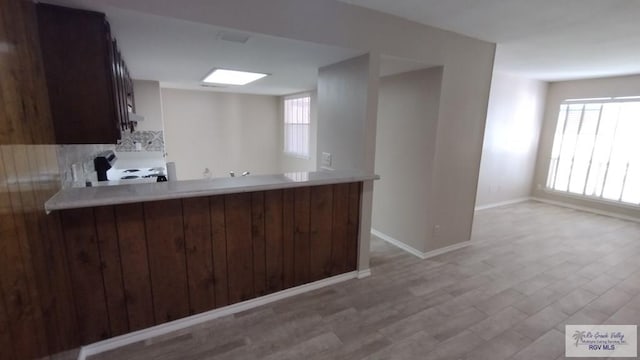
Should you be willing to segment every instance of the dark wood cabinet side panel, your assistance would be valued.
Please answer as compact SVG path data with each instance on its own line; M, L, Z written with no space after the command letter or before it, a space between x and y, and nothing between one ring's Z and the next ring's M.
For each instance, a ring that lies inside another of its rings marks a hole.
M349 217L347 231L347 270L349 271L357 269L359 238L360 216L360 201L362 188L361 183L351 183L349 186Z
M187 266L187 274L189 285L190 313L193 314L203 312L215 308L215 300L213 266L213 255L211 231L211 216L210 212L209 199L205 197L182 199L184 222L184 230Z
M144 204L146 234L149 257L152 290L156 323L159 324L181 318L189 315L189 302L184 233L182 202L178 200L172 200L148 202Z
M316 281L331 276L332 230L333 192L333 185L318 186L311 187L310 202L310 281Z
M77 312L79 332L83 345L110 337L110 332L108 314L97 239L93 208L66 210L60 213L64 231L64 239L68 256L68 260Z
M348 271L347 262L347 249L349 245L348 238L349 206L349 184L337 184L333 186L332 243L331 263L332 267L331 273L334 275L340 274Z
M253 192L251 195L251 216L252 218L251 227L253 247L254 289L255 296L261 296L266 294L266 272L265 215L265 203L264 192Z
M115 207L117 226L124 285L127 304L127 309L130 331L138 330L155 325L154 312L154 306L152 298L145 228L143 208L141 203L121 205Z
M107 28L103 14L64 8L45 4L38 4L37 8L40 40L51 110L57 142L64 144L73 144L115 143L118 136L114 123L114 102L108 62L109 58L106 45Z
M237 194L225 195L225 223L227 243L229 301L231 304L250 299L254 297L253 247L251 229L251 193L241 193Z
M310 282L310 219L310 187L303 187L301 188L296 188L294 194L294 222L295 226L294 237L294 285L301 285Z
M293 287L295 283L295 263L294 259L295 243L295 211L294 207L295 189L285 189L283 192L283 268L283 285L284 289Z
M265 252L266 262L265 266L266 272L266 292L271 293L279 291L283 289L284 264L283 251L283 190L274 190L272 191L266 191L264 196L265 208Z
M102 273L104 284L110 324L111 335L115 336L127 333L129 330L129 324L126 303L126 299L122 274L122 269L118 239L118 235L114 207L110 206L94 208L95 220L102 265Z
M211 219L211 228L213 252L214 285L215 295L215 308L229 305L228 273L227 254L227 244L225 222L225 204L224 195L211 197L209 200Z

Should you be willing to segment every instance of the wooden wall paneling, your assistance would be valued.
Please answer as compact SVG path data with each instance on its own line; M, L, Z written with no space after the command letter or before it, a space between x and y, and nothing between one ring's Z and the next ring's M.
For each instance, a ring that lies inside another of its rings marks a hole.
M122 269L130 332L155 325L154 305L152 297L145 228L143 207L141 203L133 204L119 205L115 207L116 218Z
M333 209L332 230L331 275L337 275L348 271L347 266L348 229L349 215L349 190L350 184L337 184L333 186Z
M32 169L31 162L35 160L34 151L35 145L13 145L6 148L12 156L13 163L12 167L15 175L17 192L13 203L14 213L17 217L17 223L21 224L19 228L24 226L24 230L18 230L21 235L20 247L24 264L26 269L27 283L33 306L33 320L36 327L36 333L32 336L39 343L39 357L47 354L48 341L45 330L45 326L42 311L42 305L49 299L49 293L46 288L38 286L44 281L43 272L49 271L42 263L42 247L41 242L46 233L43 224L39 221L40 207L37 201L35 188L39 177L37 171ZM8 169L12 166L7 164Z
M349 217L347 231L347 271L357 270L357 265L360 216L361 181L357 183L351 183L349 186Z
M333 185L325 185L323 186L315 186L310 188L310 236L309 243L310 253L309 264L310 262L309 271L310 281L316 281L331 276L332 232L333 192Z
M111 336L115 336L127 333L129 330L129 324L126 303L126 299L122 274L122 269L118 239L117 227L115 219L115 211L113 206L94 207L95 220L102 265L102 273L105 289L107 306L110 324Z
M295 188L294 199L294 220L295 224L294 241L294 285L299 285L307 283L310 281L310 227L310 187Z
M15 146L0 146L0 184L6 184L0 190L2 194L0 214L0 240L0 256L5 255L0 260L0 286L4 295L9 324L9 328L12 335L14 350L17 356L36 357L46 354L46 341L38 296L35 286L35 277L32 266L30 249L28 243L27 212L20 186L24 190L29 174L19 174L17 170L24 171L21 167L16 167L14 156Z
M56 353L76 347L80 344L76 320L77 316L75 306L67 263L67 258L59 212L48 214L41 210L37 212L45 224L47 235L41 239L41 252L44 257L41 261L46 270L44 274L46 278L44 283L39 286L43 289L49 287L44 293L49 293L50 299L43 299L41 294L41 304L45 322L50 353ZM36 171L51 175L57 173L58 165L55 145L38 145L36 149ZM39 183L38 192L38 203L42 204L59 190L60 185L58 179L53 177Z
M8 286L14 276L15 267L10 262L12 255L9 251L13 246L16 237L13 222L13 217L9 192L6 186L8 182L8 175L2 159L2 154L4 146L0 146L0 240L0 275L0 358L15 359L12 335L10 331L11 321L8 312L13 309L7 304L5 299L4 288ZM0 32L5 29L0 25ZM4 15L0 14L0 18Z
M189 289L190 313L193 314L203 312L215 308L215 300L213 266L213 255L211 231L211 217L208 197L199 197L197 198L188 198L182 200L184 220L184 230L188 281Z
M53 215L50 217L42 211L41 206L59 187L59 183L54 178L43 180L39 173L44 172L50 176L56 173L46 171L49 167L43 155L45 150L51 150L49 146L37 145L20 145L13 146L17 174L21 174L19 184L21 196L23 200L23 209L26 220L31 258L35 281L31 282L37 287L38 300L42 317L44 336L50 353L55 353L78 345L74 300L72 296L63 238L60 231L50 232L50 227L55 226L59 230L59 224L53 224L52 221L59 222L59 217ZM54 160L57 168L57 159Z
M261 296L266 294L266 281L267 277L266 270L266 255L265 214L265 201L264 192L253 192L251 195L251 227L253 247L253 261L254 283L254 290L255 296Z
M48 215L42 214L46 217L49 236L43 249L47 255L46 264L48 270L47 272L52 290L52 303L42 309L48 326L47 336L49 340L50 352L55 353L74 348L80 345L79 329L76 325L77 314L73 295L66 251L64 244L62 228L59 211Z
M294 286L295 282L295 263L294 259L295 243L295 211L294 207L295 189L285 189L283 192L283 287L286 289Z
M12 360L16 358L13 352L12 342L11 335L9 331L9 327L8 318L4 301L4 296L2 292L2 288L0 286L0 359Z
M271 293L279 291L283 289L284 266L283 247L283 190L274 190L264 192L265 216L265 252L266 262L265 266L266 270L266 292Z
M148 248L152 290L156 324L172 321L189 315L189 299L185 249L183 215L181 199L149 202L144 203L146 235Z
M223 195L219 196L214 196L209 199L211 218L211 227L213 254L214 284L215 296L215 304L216 308L229 305L229 298L227 256L227 244L225 222L225 200Z
M64 232L64 239L68 256L68 261L77 313L78 327L82 344L86 344L110 337L109 321L104 286L93 209L88 208L61 211L61 216Z
M225 195L225 222L227 245L227 255L229 298L231 304L250 299L254 297L253 246L251 228L251 193L240 193L236 194Z
M22 122L23 118L22 97L26 95L21 88L23 72L22 68L23 64L20 58L20 53L14 48L17 46L23 46L26 44L18 44L20 24L21 18L20 1L2 0L1 4L0 19L0 41L6 44L12 44L12 51L0 52L0 96L2 106L0 106L0 144L32 143L29 138L27 128Z

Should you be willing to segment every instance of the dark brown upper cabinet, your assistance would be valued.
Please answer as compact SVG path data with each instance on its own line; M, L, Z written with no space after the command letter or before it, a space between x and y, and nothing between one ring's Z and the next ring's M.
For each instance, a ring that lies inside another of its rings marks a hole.
M45 73L57 144L114 144L120 139L122 131L133 131L135 123L129 120L129 111L135 111L132 80L116 43L111 34L109 25L104 14L95 12L63 7L40 3L37 7L38 26Z

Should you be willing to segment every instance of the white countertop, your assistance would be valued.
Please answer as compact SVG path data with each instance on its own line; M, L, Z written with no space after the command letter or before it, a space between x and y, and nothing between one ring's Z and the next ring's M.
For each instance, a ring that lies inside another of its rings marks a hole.
M132 203L173 199L226 194L269 190L364 181L380 179L378 175L366 173L358 170L338 170L334 171L304 172L269 175L251 175L244 177L175 181L155 183L92 187L63 189L45 203L46 212L57 210Z

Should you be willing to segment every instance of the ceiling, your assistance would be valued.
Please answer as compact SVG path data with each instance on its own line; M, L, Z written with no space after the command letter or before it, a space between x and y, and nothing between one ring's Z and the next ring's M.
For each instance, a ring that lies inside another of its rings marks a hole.
M640 73L640 1L633 0L439 0L341 0L344 2L399 16L404 18L488 41L497 43L496 70L542 80L551 81L631 74Z
M282 95L303 91L315 88L318 68L362 54L361 51L238 31L196 23L116 9L108 9L107 14L113 32L133 77L137 79L158 80L165 87L259 94ZM201 87L201 81L214 67L265 73L269 76L244 86ZM249 39L244 43L234 42L220 39L224 35L248 35Z
M270 95L284 95L310 90L316 88L318 68L363 54L362 50L350 49L228 29L211 25L152 15L106 6L87 0L49 0L50 3L102 12L106 14L133 79L160 81L162 87ZM265 73L269 76L244 86L203 86L201 81L214 67ZM385 57L381 61L381 76L429 67L411 60ZM250 36L245 44L222 39L223 35L238 36Z

